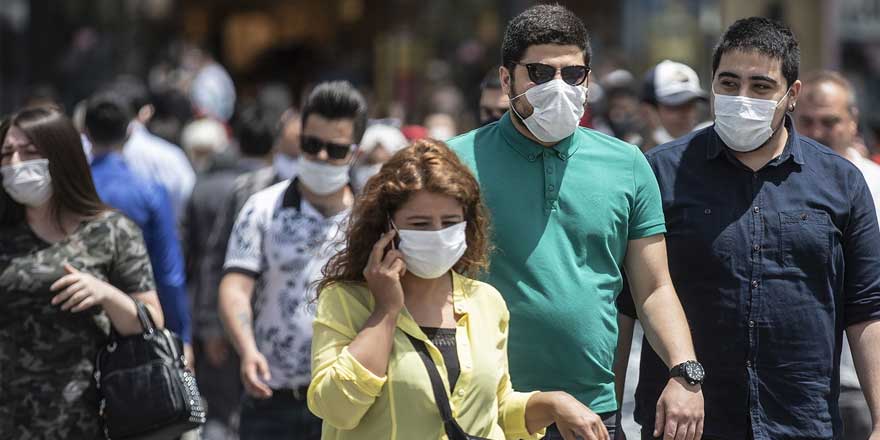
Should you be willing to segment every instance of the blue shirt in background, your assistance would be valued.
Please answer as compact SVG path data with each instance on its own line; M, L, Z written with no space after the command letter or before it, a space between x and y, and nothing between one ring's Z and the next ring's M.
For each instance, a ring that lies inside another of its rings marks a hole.
M93 179L98 193L104 203L118 210L133 221L141 228L156 282L158 294L165 318L166 327L177 333L188 343L191 339L191 322L186 287L183 256L176 232L176 222L173 208L166 192L162 187L138 176L130 170L121 154L116 152L95 156L91 164Z

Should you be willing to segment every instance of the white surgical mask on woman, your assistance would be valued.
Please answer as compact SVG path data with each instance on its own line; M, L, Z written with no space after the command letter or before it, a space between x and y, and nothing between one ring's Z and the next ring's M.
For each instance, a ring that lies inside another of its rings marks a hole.
M579 85L573 86L560 79L554 79L545 83L532 87L523 93L512 98L510 107L536 138L543 142L557 142L573 134L583 116L587 93L587 88ZM524 94L534 110L528 118L523 118L517 111L513 101Z
M464 254L467 248L466 241L466 222L461 222L454 225L438 231L410 230L397 229L400 240L399 249L403 256L408 271L417 276L424 279L435 279L441 277L451 269Z
M715 130L723 142L731 149L738 152L746 153L759 149L773 134L772 121L778 106L789 93L790 89L778 101L752 98L741 96L720 95L713 92L714 96Z
M349 176L350 164L336 165L318 161L313 161L301 156L299 159L298 172L298 177L308 190L318 195L327 195L335 192L343 188L349 181Z
M12 199L21 204L32 207L43 205L52 197L51 175L48 168L49 163L48 159L35 159L12 165L7 165L0 167L3 186Z

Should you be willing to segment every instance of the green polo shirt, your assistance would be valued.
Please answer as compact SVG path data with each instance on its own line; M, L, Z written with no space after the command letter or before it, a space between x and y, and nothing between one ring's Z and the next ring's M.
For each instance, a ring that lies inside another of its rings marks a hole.
M578 128L574 134L552 147L544 147L527 139L514 128L508 112L499 121L454 138L447 142L476 175L491 215L495 249L486 281L498 289L505 298L511 314L508 349L511 379L516 391L567 391L598 414L617 410L612 367L617 339L615 299L622 287L622 269L628 241L664 233L665 225L658 185L648 162L636 147L593 130Z

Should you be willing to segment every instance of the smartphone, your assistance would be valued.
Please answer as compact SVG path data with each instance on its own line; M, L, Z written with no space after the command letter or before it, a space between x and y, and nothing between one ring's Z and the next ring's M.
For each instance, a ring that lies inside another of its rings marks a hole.
M388 246L386 247L385 251L386 253L391 250L396 250L399 239L399 236L396 235L390 242ZM387 228L386 232L390 232L392 230L396 230L396 227L394 226L390 215L387 218Z

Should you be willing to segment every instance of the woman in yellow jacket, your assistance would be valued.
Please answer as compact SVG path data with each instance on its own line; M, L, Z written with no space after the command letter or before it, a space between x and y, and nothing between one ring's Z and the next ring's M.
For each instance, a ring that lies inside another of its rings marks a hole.
M450 149L438 141L422 140L396 154L367 185L355 205L345 239L345 248L329 261L320 284L312 347L313 379L308 391L309 410L324 420L322 439L416 440L449 438L437 404L427 365L415 347L425 347L432 365L439 373L452 417L467 435L490 439L537 438L545 427L555 422L566 439L608 439L608 435L599 417L568 394L560 392L519 393L512 389L507 366L508 311L500 294L492 286L469 278L488 267L488 221L476 180Z

